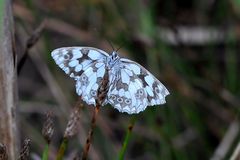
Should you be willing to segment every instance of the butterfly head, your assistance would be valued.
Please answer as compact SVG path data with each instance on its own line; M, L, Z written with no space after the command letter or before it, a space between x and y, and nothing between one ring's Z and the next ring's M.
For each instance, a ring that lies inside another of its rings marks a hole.
M120 59L120 58L115 50L114 52L113 50L112 54L108 57L107 63L109 68L112 68Z

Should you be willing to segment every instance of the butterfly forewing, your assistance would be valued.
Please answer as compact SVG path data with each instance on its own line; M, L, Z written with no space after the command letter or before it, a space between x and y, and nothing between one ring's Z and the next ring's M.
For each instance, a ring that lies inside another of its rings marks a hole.
M98 62L102 62L107 58L105 57L110 56L107 53L99 49L94 48L90 47L62 47L64 48L59 48L54 50L51 54L57 65L67 74L71 77L76 79L80 77L83 72L95 62L98 61Z
M65 47L63 48L59 48L55 50L52 52L52 56L56 63L65 73L69 75L76 80L76 91L78 95L82 97L82 98L87 104L91 104L95 105L95 100L97 95L97 91L99 87L99 85L105 73L105 65L106 57L109 56L107 53L101 50L95 48L89 47Z

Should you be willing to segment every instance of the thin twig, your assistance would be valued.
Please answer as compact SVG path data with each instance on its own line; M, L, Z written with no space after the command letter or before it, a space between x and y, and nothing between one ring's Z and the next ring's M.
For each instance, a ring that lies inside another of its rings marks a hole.
M40 37L42 34L43 30L45 26L45 21L42 21L40 25L39 25L28 39L25 46L24 47L24 51L23 55L18 64L17 69L17 74L19 75L22 69L22 68L26 61L29 53L29 49L35 45L38 41Z

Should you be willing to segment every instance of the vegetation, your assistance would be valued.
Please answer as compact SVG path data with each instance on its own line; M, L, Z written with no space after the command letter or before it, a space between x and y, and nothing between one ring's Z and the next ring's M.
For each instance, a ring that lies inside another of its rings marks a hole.
M24 144L20 156L35 159L40 157L44 160L51 159L86 159L101 160L123 159L180 160L187 160L210 159L214 160L227 159L237 160L240 156L240 123L239 118L240 108L240 79L239 68L240 64L239 47L239 31L240 5L239 0L223 0L203 1L191 0L178 1L174 0L162 1L139 1L135 0L127 1L76 0L72 1L66 0L37 1L29 0L15 0L13 4L16 52L18 59L18 70L17 81L19 101L17 108L17 115L19 122L19 140ZM84 104L75 92L75 82L61 71L55 64L50 54L53 49L68 46L89 46L96 47L111 53L112 49L108 41L112 42L115 49L122 46L118 52L122 57L126 57L136 61L153 73L169 90L170 94L167 98L167 103L161 106L148 107L145 111L133 116L124 113L120 113L111 106L96 108ZM0 139L0 158L2 152L7 152Z

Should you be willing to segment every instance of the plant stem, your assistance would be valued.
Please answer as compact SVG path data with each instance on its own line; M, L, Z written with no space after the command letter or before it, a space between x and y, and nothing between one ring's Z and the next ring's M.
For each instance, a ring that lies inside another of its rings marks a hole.
M68 140L68 139L64 137L58 152L56 160L62 160L66 149L67 148Z
M42 160L48 160L49 147L49 143L48 145L47 143L44 149L43 155L42 156Z
M118 160L124 160L124 158L126 151L130 138L132 131L132 130L134 126L134 124L136 120L135 115L131 120L128 127L126 136L125 136L122 148L121 148L118 158L119 156Z

